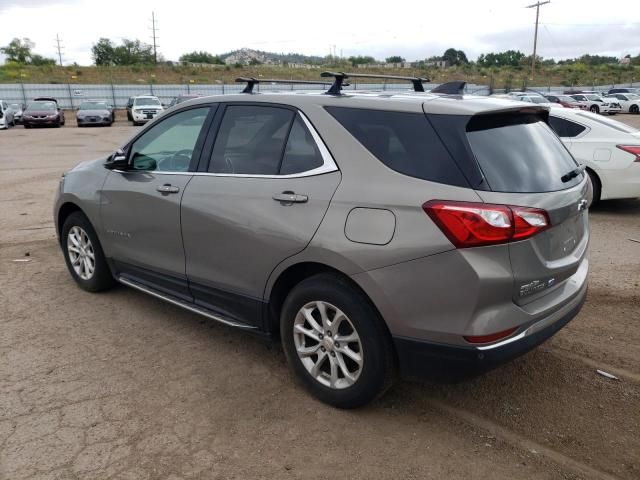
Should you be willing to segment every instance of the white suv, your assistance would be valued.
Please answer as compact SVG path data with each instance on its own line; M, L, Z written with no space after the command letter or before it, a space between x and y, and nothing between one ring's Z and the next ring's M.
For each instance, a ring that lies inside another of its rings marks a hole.
M587 93L583 94L575 94L569 95L573 98L587 109L594 113L605 113L612 115L621 111L621 108L619 104L613 104L608 101L606 101L600 96L596 94Z
M131 119L134 125L141 125L154 118L165 109L157 97L148 95L149 96L141 96L133 97L133 99L131 110Z

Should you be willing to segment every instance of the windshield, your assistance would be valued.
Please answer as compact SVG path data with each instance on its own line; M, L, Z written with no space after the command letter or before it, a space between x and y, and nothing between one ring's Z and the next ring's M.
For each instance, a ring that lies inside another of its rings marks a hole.
M596 101L601 100L601 97L597 95L593 94L588 94L590 95L585 95L586 98L590 100Z
M531 101L534 103L538 104L549 103L549 102L546 98L533 96L534 97L530 97Z
M139 106L159 106L161 105L160 101L156 98L136 98L134 101L134 105Z
M108 106L104 103L100 102L85 102L87 103L82 103L79 108L79 110L107 110Z
M557 96L558 99L563 102L567 102L574 103L575 101L575 99L569 96L568 96L560 95L562 96Z
M32 102L27 106L27 111L57 111L57 106L55 102L44 101L42 102Z
M610 127L618 131L629 133L635 133L640 131L636 128L621 122L605 117L600 116L595 114L590 114L587 112L581 112L576 114L578 115L606 126Z
M494 115L479 115L472 118L467 126L467 138L479 165L492 191L526 193L555 191L567 189L578 184L582 179L581 175L566 182L562 182L563 175L579 166L555 134L539 115L527 114L496 114Z
M15 110L20 110L20 108L21 108L19 104L17 104L13 103L15 104L10 104L9 107L10 109Z

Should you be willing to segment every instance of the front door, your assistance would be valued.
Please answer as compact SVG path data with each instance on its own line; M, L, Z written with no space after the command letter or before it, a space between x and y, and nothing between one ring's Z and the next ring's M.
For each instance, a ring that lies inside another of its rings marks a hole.
M191 171L198 159L203 141L203 126L209 112L209 106L185 110L167 117L150 128L131 143L127 150L130 168L125 171L111 171L102 189L101 213L105 253L114 263L117 274L169 294L191 300L185 276L185 260L181 233L180 204L186 188L192 177Z
M197 303L231 319L259 326L261 319L262 297L268 277L280 262L304 249L313 237L328 207L330 200L340 181L340 174L324 144L306 118L294 109L272 106L246 105L227 105L223 113L207 171L194 176L184 194L182 208L183 235L186 255L186 271L192 293Z

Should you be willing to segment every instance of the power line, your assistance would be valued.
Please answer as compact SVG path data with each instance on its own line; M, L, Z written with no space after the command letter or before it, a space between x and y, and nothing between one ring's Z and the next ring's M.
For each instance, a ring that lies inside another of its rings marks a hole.
M543 2L538 1L537 3L530 5L524 8L531 8L536 7L536 18L534 38L534 43L532 60L531 75L532 79L534 74L535 69L535 65L537 46L538 27L539 19L539 10L540 6L550 3L550 0L547 0Z
M61 67L63 65L62 60L62 54L61 52L63 48L61 45L61 41L58 34L56 34L56 47L58 55L59 63Z
M155 14L152 10L152 20L151 18L152 26L151 28L152 30L153 48L154 64L157 64L157 35L156 33L158 29L156 27L156 23Z

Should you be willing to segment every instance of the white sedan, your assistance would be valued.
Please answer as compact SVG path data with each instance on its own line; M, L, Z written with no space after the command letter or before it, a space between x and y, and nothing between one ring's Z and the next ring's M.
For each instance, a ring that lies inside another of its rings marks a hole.
M565 108L550 108L549 123L578 162L586 166L593 189L593 205L602 199L636 198L640 196L640 130L620 122L585 111Z
M636 114L640 113L640 95L631 93L618 93L603 97L607 100L611 100L620 104L622 108L622 112Z

